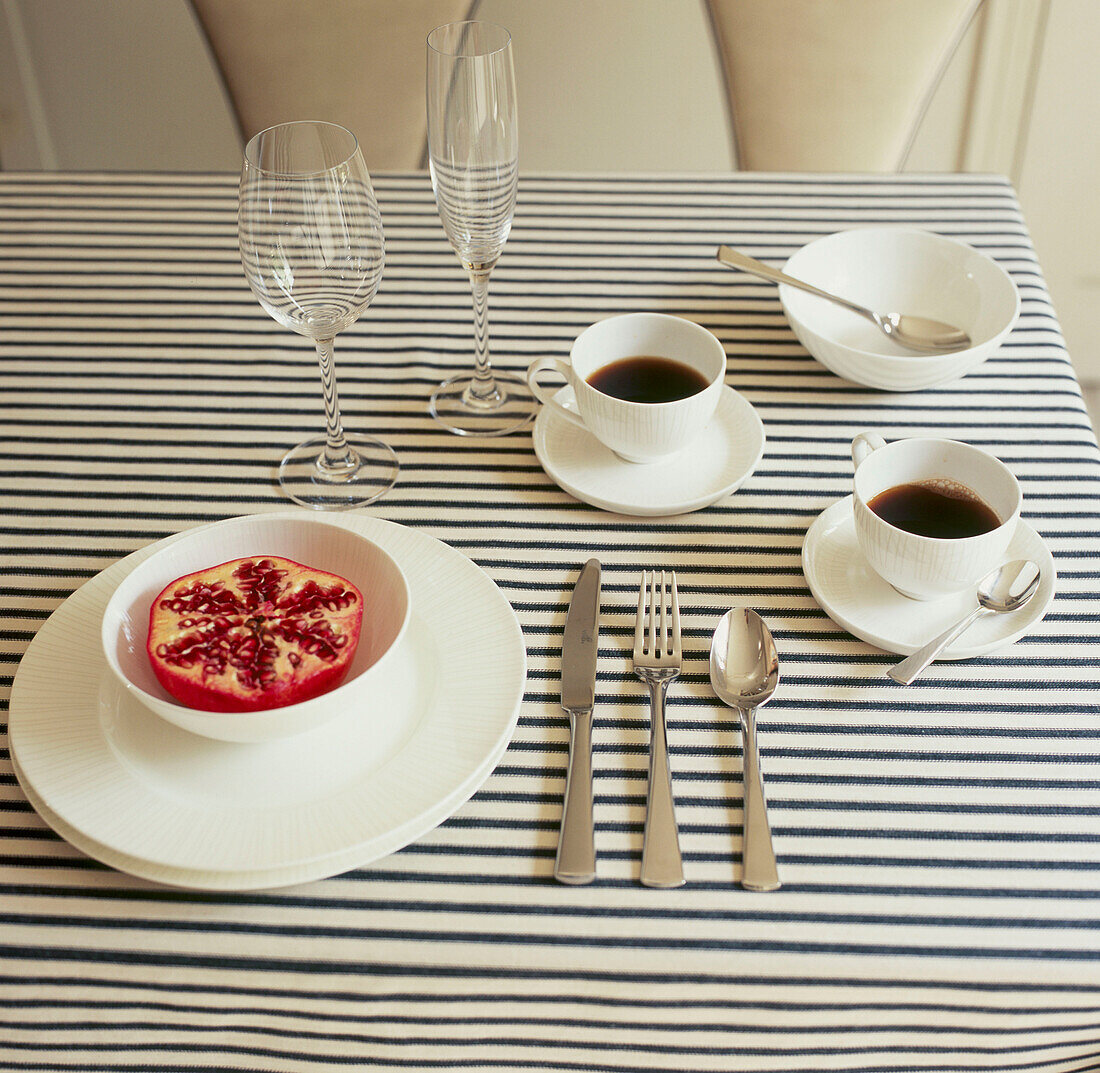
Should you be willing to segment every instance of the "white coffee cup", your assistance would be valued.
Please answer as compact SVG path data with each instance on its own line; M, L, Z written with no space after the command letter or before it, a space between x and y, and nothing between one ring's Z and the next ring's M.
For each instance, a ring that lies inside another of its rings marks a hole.
M958 441L932 438L905 438L887 443L880 435L864 432L853 439L852 455L855 466L853 493L855 529L859 547L873 569L903 595L920 600L934 599L964 590L1002 564L1016 528L1022 504L1021 490L1015 476L999 459L979 448ZM905 531L879 517L868 505L878 494L900 485L936 482L963 487L999 517L1001 524L986 533L958 538L923 536Z
M633 313L612 316L588 327L575 340L568 361L553 357L541 357L530 364L526 376L531 390L545 406L552 407L566 419L587 430L618 456L629 462L648 463L662 460L683 449L702 431L714 415L724 383L727 359L722 345L714 335L694 322L675 316L653 313ZM634 402L616 398L592 387L588 380L598 370L620 359L643 356L672 359L699 371L707 385L693 395L675 401L652 403ZM563 376L573 391L576 409L562 404L555 396L561 388L549 389L536 380L540 372L553 369Z

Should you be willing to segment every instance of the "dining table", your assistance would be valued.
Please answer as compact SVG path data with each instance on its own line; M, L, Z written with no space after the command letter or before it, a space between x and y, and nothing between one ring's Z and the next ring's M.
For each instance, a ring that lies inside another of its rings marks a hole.
M229 518L280 513L320 516L286 500L276 478L283 451L324 426L314 347L265 314L245 283L236 238L238 177L221 173L0 173L0 493L2 500L0 635L0 1070L314 1073L323 1070L892 1071L1100 1069L1100 451L1018 197L1009 179L993 174L521 174L514 224L489 288L492 364L520 373L539 356L565 357L583 328L613 314L648 311L688 318L715 334L727 353L726 385L761 419L763 452L742 481L708 505L615 492L571 494L544 469L538 424L502 437L458 437L432 420L427 400L438 381L472 365L470 285L442 230L427 172L373 175L385 233L385 272L373 304L336 342L336 370L345 425L384 438L401 462L396 486L370 506L324 518L404 537L425 554L411 604L425 639L446 631L466 658L434 664L430 642L400 666L429 716L456 688L509 658L516 703L486 696L505 734L459 791L389 840L283 869L183 866L119 852L92 822L150 830L198 785L208 807L300 839L293 813L311 806L296 784L296 761L318 774L307 743L273 759L261 792L218 782L202 740L188 751L178 730L123 705L103 675L99 622L107 592L142 554L177 534ZM1045 556L1047 595L1019 638L972 656L937 661L909 687L885 677L899 656L827 614L805 572L807 532L852 492L852 438L862 433L959 439L996 454L1024 492L1021 521ZM775 286L721 266L714 252L723 243L777 266L819 236L878 224L929 230L972 246L1007 270L1021 297L1016 326L986 363L953 382L919 391L881 391L839 378L813 358L790 330ZM667 697L668 741L685 885L661 890L639 883L649 752L648 696L631 663L641 571L676 571L684 664ZM715 626L729 607L755 608L776 638L781 679L756 723L781 889L755 892L742 887L742 744L737 715L712 692L707 659ZM593 747L596 880L577 886L553 878L571 729L560 699L564 624L576 579L590 558L602 564ZM34 760L21 726L50 724L68 783L79 784L84 760L67 727L78 709L120 782L143 784L136 806L86 800L87 816L23 768ZM520 629L520 662L485 643L472 597L430 563L447 561ZM364 804L373 773L334 753L331 764L356 775ZM360 714L386 732L385 689ZM115 736L123 716L142 745Z

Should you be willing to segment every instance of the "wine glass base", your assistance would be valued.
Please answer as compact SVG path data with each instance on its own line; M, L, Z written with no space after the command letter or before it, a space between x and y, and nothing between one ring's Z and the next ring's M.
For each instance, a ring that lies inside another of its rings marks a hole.
M317 510L335 511L355 508L374 502L387 492L395 483L399 468L397 456L389 446L377 438L361 434L345 433L345 439L351 452L351 461L348 467L329 469L324 466L325 436L318 436L304 441L285 455L279 467L279 482L285 494L296 503Z
M523 376L507 372L494 371L493 376L498 392L490 398L478 398L471 389L475 379L471 374L465 373L445 381L434 391L429 404L429 410L433 418L454 434L466 436L501 436L526 428L534 418L538 406Z

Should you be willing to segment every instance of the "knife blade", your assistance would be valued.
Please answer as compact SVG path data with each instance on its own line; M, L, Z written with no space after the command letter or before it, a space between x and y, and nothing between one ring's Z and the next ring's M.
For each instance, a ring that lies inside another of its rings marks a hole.
M562 815L554 874L558 881L572 885L592 883L596 873L592 791L592 722L594 709L600 599L601 563L593 557L583 567L574 589L567 615L562 648L561 705L570 716L570 744Z

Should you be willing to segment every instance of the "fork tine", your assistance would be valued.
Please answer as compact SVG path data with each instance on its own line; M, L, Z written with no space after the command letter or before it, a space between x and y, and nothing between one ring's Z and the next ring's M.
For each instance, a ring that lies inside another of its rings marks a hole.
M647 613L648 633L648 639L647 654L651 656L657 653L656 642L657 614L657 574L655 569L650 575L651 580L649 604Z
M661 576L660 603L660 645L657 651L657 655L662 656L667 655L670 649L669 642L669 629L668 594L666 578L666 572L662 569Z
M635 661L643 658L660 661L673 659L678 662L681 658L681 634L677 577L675 571L659 571L643 570L639 590L637 614L635 619L634 650Z
M661 623L658 629L657 644L653 646L653 655L659 658L669 651L669 624L668 615L664 609L665 600L664 577L664 571L661 570L661 587L653 602L653 617L656 618L660 608ZM653 580L657 579L657 571L653 570Z
M677 580L675 572L671 573L671 603L672 635L670 652L673 657L680 658L681 654L681 635L679 613Z

